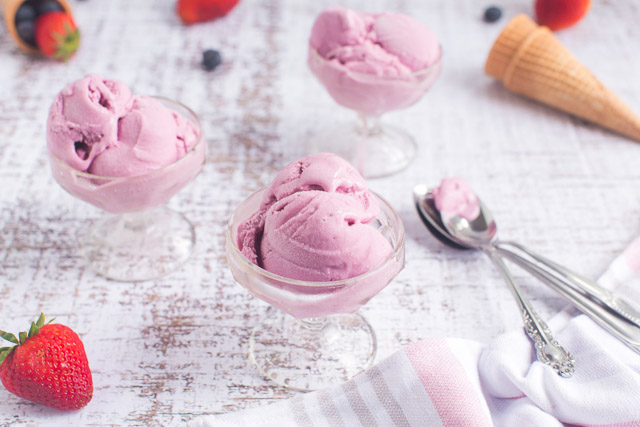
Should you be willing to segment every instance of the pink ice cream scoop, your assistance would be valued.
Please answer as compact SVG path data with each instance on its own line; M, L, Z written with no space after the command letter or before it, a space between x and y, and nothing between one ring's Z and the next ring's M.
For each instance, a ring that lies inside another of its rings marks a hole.
M89 75L68 85L57 95L50 108L47 125L47 146L52 158L51 164L55 179L71 194L110 212L118 213L136 211L163 204L198 173L202 166L206 151L197 119L190 110L173 101L139 95L132 95L129 89L122 83L95 75Z
M360 174L347 162L334 154L322 153L303 158L286 166L276 177L270 187L265 191L260 208L256 213L238 227L237 245L241 252L250 260L270 272L292 279L317 282L335 281L358 276L374 269L385 261L393 251L390 243L372 224L379 211L379 206Z
M443 215L450 216L459 216L468 220L472 221L477 218L480 213L480 208L478 198L465 181L460 178L444 178L441 182L440 186L432 191L436 207Z
M441 66L441 50L436 36L431 30L410 16L387 12L376 14L359 12L338 6L331 6L318 16L311 31L308 66L339 104L366 114L379 115L387 111L404 108L416 102L433 83L439 74Z
M50 153L74 169L101 176L115 177L140 175L174 163L193 147L198 140L198 133L194 124L153 98L139 95L133 95L124 84L95 75L89 75L68 85L60 92L50 107L47 126L47 142Z

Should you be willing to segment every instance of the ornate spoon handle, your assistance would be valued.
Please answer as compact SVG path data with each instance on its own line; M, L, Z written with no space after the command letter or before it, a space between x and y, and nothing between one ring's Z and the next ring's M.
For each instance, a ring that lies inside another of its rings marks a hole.
M507 283L520 307L523 318L525 331L534 343L538 360L554 369L557 374L567 378L572 376L575 370L575 361L571 353L566 350L554 339L550 330L546 323L542 321L535 311L504 263L502 258L493 247L486 247L482 249L489 257L500 272Z
M576 290L557 277L538 265L512 252L498 247L498 253L521 267L554 289L579 309L611 334L619 339L635 351L640 353L640 326L629 321L628 318L618 316L616 312L612 311L606 306L601 304L595 299Z

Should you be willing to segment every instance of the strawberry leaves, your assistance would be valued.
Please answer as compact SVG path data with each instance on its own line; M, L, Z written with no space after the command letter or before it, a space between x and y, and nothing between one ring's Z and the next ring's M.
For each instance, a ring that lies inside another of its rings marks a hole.
M0 338L1 338L14 344L19 345L23 344L27 339L37 334L39 330L45 323L45 317L43 313L41 313L37 321L32 323L28 332L21 332L18 334L18 338L13 334L0 330ZM0 362L1 364L4 360L15 347L16 346L10 347L4 347L0 348ZM52 318L47 324L52 322L56 318Z
M15 344L19 344L19 342L15 336L15 335L8 333L4 331L0 331L0 337Z
M0 330L0 337L14 344L19 344L19 342L15 335ZM15 347L4 347L0 348L0 365L13 349Z
M54 33L53 38L56 43L58 48L53 55L54 58L64 61L68 60L76 51L78 49L80 37L79 31L76 27L75 30L68 21L63 24L64 29L63 33Z

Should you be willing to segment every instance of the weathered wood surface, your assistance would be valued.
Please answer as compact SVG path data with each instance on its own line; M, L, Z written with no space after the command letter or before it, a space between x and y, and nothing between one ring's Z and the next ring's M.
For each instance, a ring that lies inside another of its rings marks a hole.
M232 280L224 254L224 231L231 211L246 195L267 183L281 166L306 153L306 141L322 128L353 117L352 113L336 106L306 68L306 43L314 15L334 1L244 0L226 19L185 28L173 14L173 0L93 0L73 2L84 45L74 60L62 65L19 53L5 30L0 31L0 321L3 330L21 331L41 310L77 330L85 343L95 381L95 397L85 409L72 413L61 413L24 401L0 389L0 425L170 425L189 420L198 415L227 412L289 397L293 393L265 382L246 362L247 338L265 306ZM427 337L452 336L486 341L521 323L508 288L481 254L446 249L426 233L413 210L410 190L417 183L437 184L443 176L463 175L493 209L502 233L595 278L633 236L640 234L640 145L513 95L481 73L487 52L506 19L492 25L481 22L482 5L475 1L355 0L343 3L356 9L405 11L426 23L439 35L444 49L444 70L438 82L419 104L384 118L409 129L421 143L417 159L404 173L370 182L370 186L394 204L407 229L406 269L362 310L378 334L378 361L404 345ZM197 252L182 270L159 280L140 283L111 283L86 270L76 248L77 237L102 213L65 193L51 178L45 147L45 120L50 102L64 84L93 71L128 83L136 93L158 94L184 102L200 115L211 152L202 174L170 202L170 206L183 213L197 226ZM640 111L640 61L638 57L640 1L597 1L581 25L557 34L568 48L636 111ZM554 293L519 273L525 290L545 317L565 305ZM208 74L198 66L202 49L219 47L226 63L220 69ZM506 17L532 10L532 0L504 2Z

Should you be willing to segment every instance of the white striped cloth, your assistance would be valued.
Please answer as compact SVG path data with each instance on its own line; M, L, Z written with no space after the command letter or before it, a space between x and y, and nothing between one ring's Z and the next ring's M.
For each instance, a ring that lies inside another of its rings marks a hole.
M557 339L575 355L576 369L574 376L568 379L559 377L549 368L536 361L530 341L522 329L502 335L488 345L468 340L454 339L426 340L405 348L350 381L336 387L302 395L266 406L224 415L199 417L190 423L192 427L217 426L278 426L367 426L560 426L564 425L621 427L640 426L640 355L610 335L585 316L567 308L548 322ZM638 239L612 263L599 282L606 287L624 287L625 294L640 297L640 239Z

